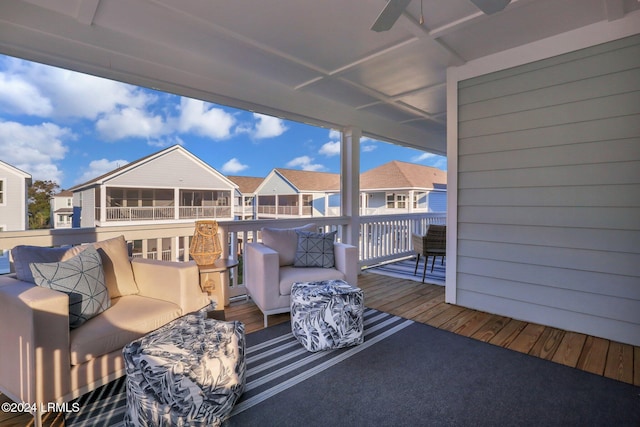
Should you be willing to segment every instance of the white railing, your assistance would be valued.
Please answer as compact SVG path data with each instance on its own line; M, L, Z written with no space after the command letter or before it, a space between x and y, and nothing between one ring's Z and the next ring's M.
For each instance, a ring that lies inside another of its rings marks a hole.
M446 213L413 213L411 214L377 215L360 217L360 231L359 252L360 266L366 266L415 254L412 249L411 236L412 232L424 236L428 224L446 224Z
M258 205L257 210L258 214L268 214L273 215L277 214L282 215L312 215L312 206L286 206L264 205Z
M106 214L106 221L114 222L117 221L158 221L180 219L223 218L231 218L231 206L181 206L178 210L178 218L176 218L176 212L174 206L167 206L165 207L109 207L105 208ZM97 218L99 218L99 208L96 209Z
M175 219L175 211L173 207L105 207L106 215L106 221L158 221Z
M194 227L194 223L169 223L164 222L157 224L104 227L0 232L0 252L9 250L17 245L57 246L74 245L99 241L123 235L127 241L133 244L134 250L133 256L157 259L160 253L163 260L182 261L189 260L189 246ZM393 259L397 259L413 254L410 237L412 232L424 234L427 225L433 223L444 224L447 216L443 213L431 214L417 214L391 215L383 216L377 215L360 218L359 266L366 266ZM290 218L292 219L269 220L219 221L221 239L223 243L223 257L240 257L245 243L260 240L259 230L264 226L284 228L300 226L310 222L309 218ZM338 230L338 240L342 240L343 228L349 222L347 217L315 217L312 221L325 231ZM230 296L242 295L245 291L239 280L239 273L235 267L232 272L232 285L230 291Z

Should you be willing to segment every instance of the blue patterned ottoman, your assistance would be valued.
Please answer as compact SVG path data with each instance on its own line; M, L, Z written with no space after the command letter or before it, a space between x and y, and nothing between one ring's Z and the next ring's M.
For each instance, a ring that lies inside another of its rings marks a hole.
M244 325L237 321L225 322L207 318L203 313L184 316L125 346L123 350L126 372L127 411L125 415L125 426L218 426L228 416L236 402L244 391L246 374Z
M363 332L363 317L364 307L362 290L341 280L327 280L329 281L293 283L291 294L291 323L293 336L309 351L314 352L322 350L340 348L360 344L364 341Z

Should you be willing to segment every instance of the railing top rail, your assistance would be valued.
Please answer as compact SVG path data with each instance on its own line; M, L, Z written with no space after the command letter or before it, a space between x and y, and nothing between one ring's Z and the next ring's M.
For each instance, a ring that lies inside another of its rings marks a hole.
M379 215L366 215L360 216L360 222L363 223L369 222L390 221L394 221L406 219L410 219L412 220L426 218L446 218L446 212L418 212L414 213L395 214Z

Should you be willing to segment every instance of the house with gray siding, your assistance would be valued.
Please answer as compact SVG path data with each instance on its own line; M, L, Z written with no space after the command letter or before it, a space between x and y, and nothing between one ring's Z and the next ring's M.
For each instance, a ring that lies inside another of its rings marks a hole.
M446 172L438 168L394 160L364 172L360 175L361 215L367 215L430 212L446 212L446 185L447 179Z
M178 144L123 166L94 179L69 189L73 192L73 217L74 227L96 227L121 225L166 222L191 222L202 219L231 220L235 217L233 200L238 186L216 170Z
M29 174L7 163L0 160L0 231L19 231L28 229L28 188L32 182L32 176Z
M64 190L52 196L50 200L50 223L53 228L72 228L73 206L73 192L66 190Z
M582 31L581 36L565 35L486 57L448 71L448 119L456 125L449 126L448 141L449 184L458 191L448 192L447 302L484 311L640 346L640 34L598 44L592 41L606 38L608 23ZM558 54L559 45L567 51Z
M261 219L324 216L329 215L332 208L339 210L340 196L340 174L324 172L298 170L279 168L274 168L264 179L262 183L256 188L255 192L257 199L256 207L257 217Z

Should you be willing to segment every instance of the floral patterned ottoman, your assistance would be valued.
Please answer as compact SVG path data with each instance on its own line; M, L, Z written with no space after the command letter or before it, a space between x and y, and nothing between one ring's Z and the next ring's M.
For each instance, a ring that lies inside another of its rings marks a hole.
M291 322L293 336L309 351L314 352L322 350L340 348L360 344L364 341L363 332L363 317L364 307L362 290L341 280L330 280L326 281L293 283L291 293Z
M125 346L123 350L126 372L127 411L125 417L125 426L219 426L231 410L244 391L246 374L244 325L237 321L225 322L206 318L206 314L199 313L184 316Z

